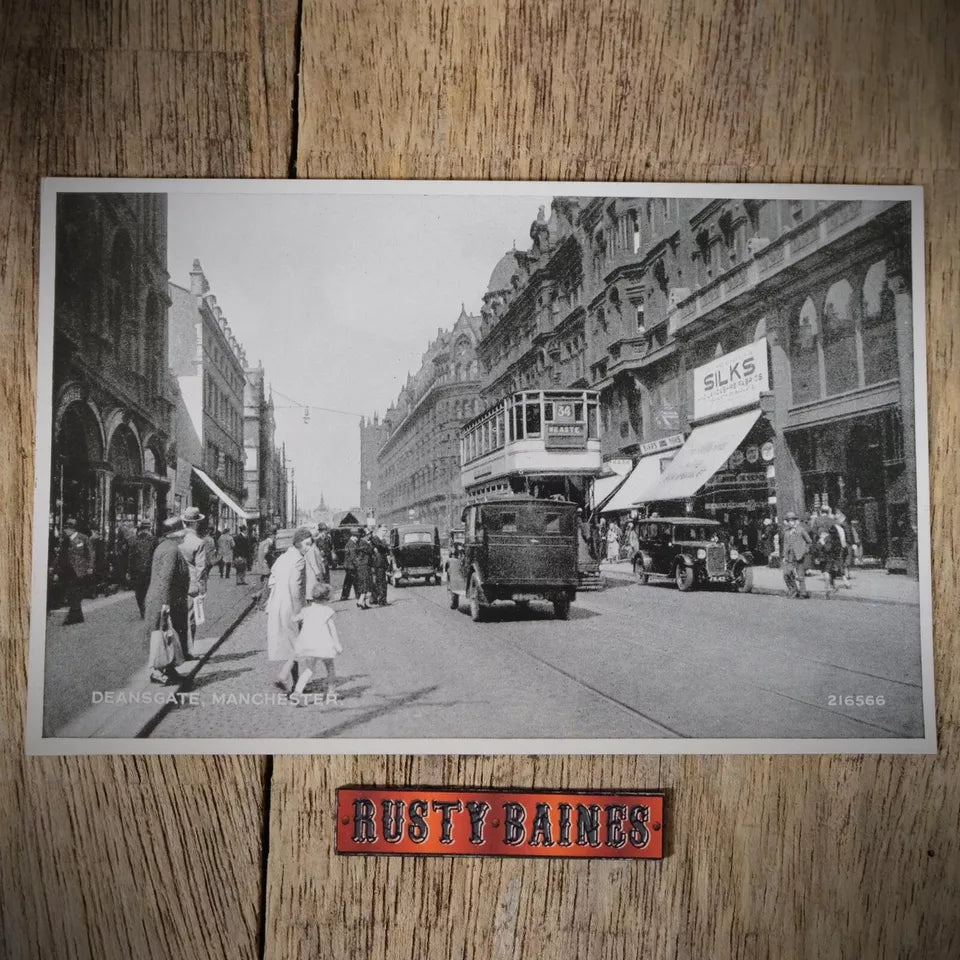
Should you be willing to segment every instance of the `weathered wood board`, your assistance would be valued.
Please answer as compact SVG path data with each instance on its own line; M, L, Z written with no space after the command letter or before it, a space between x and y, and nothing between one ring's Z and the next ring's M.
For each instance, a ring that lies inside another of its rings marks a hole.
M196 0L190 3L20 3L0 13L0 364L0 504L0 664L0 879L0 953L16 957L238 956L477 957L960 956L960 587L960 401L955 343L960 292L960 79L956 62L960 20L954 3L859 0L789 4L698 2L433 2ZM23 756L34 396L38 182L41 175L285 176L374 177L919 183L925 186L938 757L789 757L221 758L27 759ZM332 852L334 790L345 783L394 783L666 789L673 827L664 863L337 858Z

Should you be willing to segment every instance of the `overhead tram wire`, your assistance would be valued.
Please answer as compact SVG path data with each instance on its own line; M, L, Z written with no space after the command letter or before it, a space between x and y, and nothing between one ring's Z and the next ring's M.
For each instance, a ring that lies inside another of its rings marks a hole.
M290 406L275 406L275 409L302 409L304 412L304 423L309 422L310 412L312 410L340 415L355 417L362 419L366 414L334 408L331 408L317 404L310 404L302 402L285 394L273 386L272 392L278 396L290 402Z

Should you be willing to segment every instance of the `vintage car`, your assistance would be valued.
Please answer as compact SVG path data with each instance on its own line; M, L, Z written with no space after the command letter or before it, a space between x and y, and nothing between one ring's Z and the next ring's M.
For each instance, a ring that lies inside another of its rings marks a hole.
M752 555L728 546L720 540L721 528L716 520L691 517L655 517L639 522L639 551L635 566L640 582L646 585L651 577L672 579L680 590L686 592L697 586L713 583L725 585L740 592L749 593L753 587Z
M462 599L468 603L472 620L481 621L488 607L498 601L512 601L523 608L536 599L551 602L557 619L568 619L578 584L576 504L567 501L543 500L521 495L491 499L468 505L462 513L465 525L464 544L461 556L450 559L448 583L451 609L457 610Z
M402 581L421 579L428 583L432 581L436 584L441 583L442 569L439 532L437 528L421 524L408 524L393 527L389 533L390 560L388 571L388 579L393 586L397 586Z

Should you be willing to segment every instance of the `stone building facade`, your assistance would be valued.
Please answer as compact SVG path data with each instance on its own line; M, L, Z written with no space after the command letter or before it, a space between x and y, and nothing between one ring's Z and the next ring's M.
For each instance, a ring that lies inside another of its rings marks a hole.
M463 310L451 330L440 330L423 355L420 369L408 378L396 401L385 413L386 437L378 453L379 488L377 520L388 525L415 520L439 526L442 531L458 526L465 498L460 484L459 429L464 422L480 411L479 374L476 349L480 334L481 319Z
M61 193L57 200L54 318L52 458L50 509L51 531L60 531L65 518L74 517L112 549L118 536L144 519L157 526L166 517L174 389L167 372L167 206L164 194Z
M697 425L711 418L696 406L695 372L754 343L766 354L769 369L756 424L715 476L681 508L706 512L733 526L794 510L801 513L825 505L840 507L858 522L866 550L893 569L916 569L916 482L909 205L902 203L865 201L559 197L531 224L531 249L512 252L498 264L497 290L485 299L477 354L485 403L522 388L587 387L601 391L604 456L640 460L645 452L656 451L660 473Z
M380 503L381 492L380 487L380 470L378 460L379 453L389 435L389 429L386 421L380 419L376 412L372 418L360 418L360 510L362 517L377 517L381 514Z
M276 445L276 425L272 392L267 388L262 364L245 370L244 404L245 501L244 509L251 517L256 515L258 519L255 525L258 534L263 535L267 526L273 524L281 527L286 525L286 500L283 459Z
M169 283L170 307L169 354L170 368L177 380L194 433L199 440L201 457L199 463L179 457L176 494L182 505L188 501L201 509L212 525L233 530L252 518L242 506L247 499L245 488L244 406L246 357L208 284L199 261L194 260L189 289Z

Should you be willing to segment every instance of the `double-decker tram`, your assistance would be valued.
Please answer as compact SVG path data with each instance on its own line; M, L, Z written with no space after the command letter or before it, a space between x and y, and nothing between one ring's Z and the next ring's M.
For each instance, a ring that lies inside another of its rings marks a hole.
M601 470L599 393L588 390L542 390L519 392L500 400L466 423L460 433L461 477L463 488L471 498L482 500L514 495L526 495L534 498L571 501L581 508L576 525L578 575L580 586L600 586L599 547L595 518L590 515L592 485Z
M464 425L460 434L461 479L465 492L471 496L512 493L527 493L539 498L563 497L585 507L592 481L601 468L599 396L595 390L541 390L518 392L495 403Z

